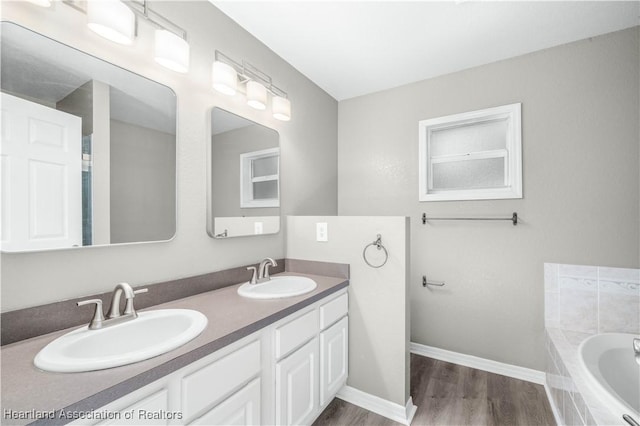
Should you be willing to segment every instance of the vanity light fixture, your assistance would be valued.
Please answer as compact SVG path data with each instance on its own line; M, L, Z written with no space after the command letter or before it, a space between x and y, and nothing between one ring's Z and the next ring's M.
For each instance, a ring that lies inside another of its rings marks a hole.
M272 96L271 102L273 118L283 121L289 121L291 117L291 105L286 93L272 83L271 77L247 62L238 63L216 49L215 58L212 67L212 85L215 90L226 95L233 96L239 91L245 94L249 106L259 110L265 110L268 103L268 94Z
M251 80L246 83L247 97L247 104L253 108L260 110L266 109L267 97L267 91L264 85L256 81Z
M135 16L133 11L120 0L94 0L87 3L87 23L90 29L105 38L119 44L128 45L132 43L135 36Z
M43 7L50 7L51 5L51 0L26 0L29 2L36 5Z
M147 0L129 0L125 2L121 0L87 0L83 3L79 0L61 0L65 4L87 14L89 28L104 37L117 43L127 45L132 44L137 34L136 17L149 23L156 28L154 35L154 59L161 65L171 70L182 73L188 72L190 52L186 31L158 13L149 8ZM39 3L51 0L28 0Z
M272 109L274 118L283 121L290 121L291 117L291 105L289 99L279 96L274 96L272 99Z
M236 94L238 82L238 76L236 70L231 66L223 62L216 60L212 66L212 85L214 89L226 95L232 96Z
M189 45L185 39L176 34L164 29L157 29L155 32L155 51L154 58L156 62L167 68L177 72L184 73L188 72L189 66L189 54L190 52Z

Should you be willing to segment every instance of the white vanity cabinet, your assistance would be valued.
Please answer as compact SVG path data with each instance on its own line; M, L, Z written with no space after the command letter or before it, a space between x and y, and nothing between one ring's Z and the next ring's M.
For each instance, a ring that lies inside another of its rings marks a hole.
M276 327L274 342L276 358L275 372L276 388L276 399L275 424L280 425L290 425L311 424L347 381L348 372L348 293L344 291L320 301L310 312L292 316L282 325Z
M113 418L106 420L79 419L73 424L162 425L258 425L262 424L299 425L311 424L346 382L348 371L348 290L343 289L215 352L198 360L95 411L110 414Z
M237 420L243 418L251 424L260 424L260 384L259 377L262 370L261 351L261 342L256 340L203 367L198 366L189 374L182 377L180 389L182 418L186 424L204 424L226 424L233 419Z
M325 406L329 403L341 388L345 385L348 374L348 318L345 316L335 324L320 334L320 405Z
M311 424L319 413L319 352L318 337L314 338L292 354L276 364L276 417L275 424L280 425L300 425Z
M256 378L231 396L197 419L189 424L193 425L261 425L261 382L260 378Z

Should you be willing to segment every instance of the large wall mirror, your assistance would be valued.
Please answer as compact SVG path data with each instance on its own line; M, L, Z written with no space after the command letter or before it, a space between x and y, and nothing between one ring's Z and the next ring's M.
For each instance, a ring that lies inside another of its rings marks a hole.
M277 233L280 229L280 161L279 134L274 130L219 108L213 108L211 112L211 145L209 162L210 186L210 199L208 217L208 234L215 238L222 238Z
M1 27L1 159L1 250L6 251L26 251L167 240L174 236L176 227L176 101L174 92L167 87L12 23L2 22Z

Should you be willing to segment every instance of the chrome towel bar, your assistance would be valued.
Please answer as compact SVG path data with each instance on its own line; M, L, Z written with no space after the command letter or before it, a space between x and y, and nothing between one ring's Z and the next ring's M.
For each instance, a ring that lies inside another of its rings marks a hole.
M426 213L422 213L422 221L423 225L427 223L427 221L441 221L439 220L447 221L462 221L460 220L468 221L466 220L473 221L511 221L515 227L518 222L518 216L517 212L513 212L511 218L483 218L469 217L465 218L453 217L450 218L446 217L431 217L427 218Z
M445 286L445 282L431 282L427 281L427 279L425 275L423 275L422 278L422 283L423 287L426 287L427 285L432 286L442 287Z

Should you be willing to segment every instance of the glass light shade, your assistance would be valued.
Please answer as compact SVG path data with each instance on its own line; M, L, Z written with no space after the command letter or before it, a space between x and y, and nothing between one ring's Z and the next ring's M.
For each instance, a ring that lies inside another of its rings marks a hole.
M236 93L238 80L237 77L237 73L233 67L225 63L218 61L214 61L212 68L212 85L214 89L224 94L232 96Z
M51 0L26 0L29 2L36 5L43 7L50 7L52 3L51 4Z
M272 104L273 116L277 119L283 121L289 121L291 118L291 105L289 100L283 97L278 96L274 96L272 100Z
M181 37L169 31L162 29L157 29L155 32L155 41L154 58L156 62L171 70L182 73L186 73L189 68L189 58L190 48L188 43Z
M120 0L89 0L87 3L87 10L88 24L89 28L98 34L116 43L127 45L132 43L135 35L135 16L133 11Z
M247 96L247 104L255 109L262 110L266 109L267 97L267 91L264 85L258 82L254 81L248 81L246 86Z

